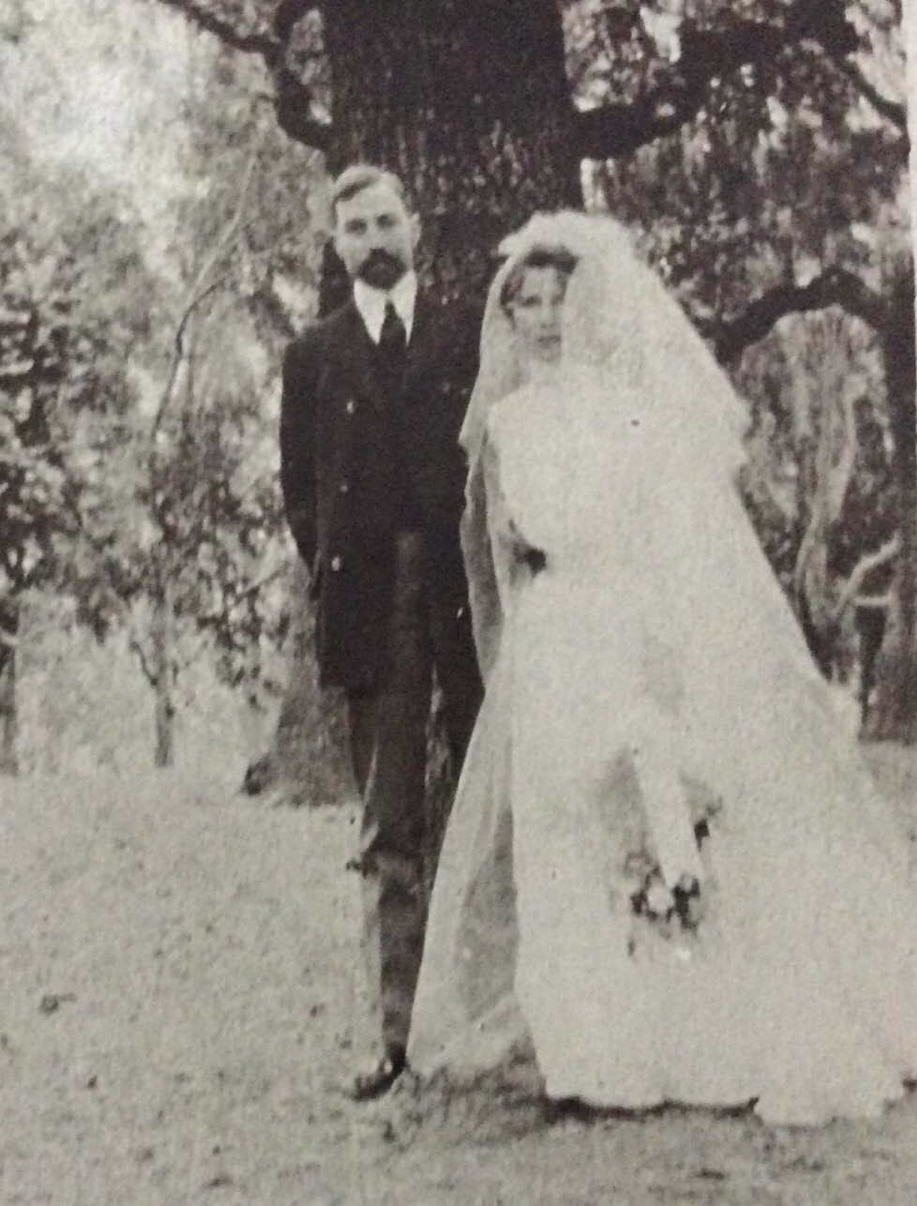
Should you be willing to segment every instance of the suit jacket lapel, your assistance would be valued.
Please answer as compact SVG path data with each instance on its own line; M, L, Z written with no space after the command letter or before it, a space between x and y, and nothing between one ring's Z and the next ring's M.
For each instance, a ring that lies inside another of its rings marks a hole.
M342 369L355 392L372 402L380 410L386 406L373 361L374 346L355 303L352 298L345 308L346 325L340 345ZM435 348L437 332L436 308L418 292L410 339L408 343L405 379L405 397L409 399L424 392L415 388L435 360Z

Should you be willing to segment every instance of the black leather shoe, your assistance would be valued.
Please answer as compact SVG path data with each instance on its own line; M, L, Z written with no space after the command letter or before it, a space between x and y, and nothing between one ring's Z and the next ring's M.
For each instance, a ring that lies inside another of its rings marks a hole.
M403 1047L393 1047L388 1049L385 1055L374 1068L357 1076L354 1081L351 1092L352 1099L357 1102L371 1101L387 1093L407 1067L406 1053Z
M544 1096L540 1099L541 1113L544 1122L550 1125L570 1119L581 1121L593 1121L596 1116L596 1111L580 1099L575 1097L553 1098Z

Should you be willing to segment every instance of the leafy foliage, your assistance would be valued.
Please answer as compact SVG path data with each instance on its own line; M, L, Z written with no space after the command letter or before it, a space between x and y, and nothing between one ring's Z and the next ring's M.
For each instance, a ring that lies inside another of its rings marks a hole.
M148 280L134 233L113 214L105 196L94 196L82 180L55 179L53 188L30 182L21 174L4 196L4 222L0 240L0 397L0 595L10 597L39 586L79 590L91 574L85 562L107 508L107 465L127 437L127 417L134 394L126 371L131 347L150 332L145 290ZM67 192L75 192L81 202L72 214L65 210ZM95 623L105 626L101 609L92 616Z
M752 416L745 498L766 551L793 601L812 614L832 613L831 601L862 558L884 544L901 522L900 499L895 487L882 349L893 281L911 252L904 198L908 146L903 124L903 60L899 19L888 4L854 5L832 17L830 4L812 14L818 25L765 54L749 47L739 68L710 78L696 106L668 137L646 143L630 156L597 165L592 176L597 200L642 232L645 248L720 352L728 357ZM585 104L629 101L699 70L697 53L723 54L722 38L740 39L749 22L769 36L801 18L803 6L745 0L740 4L685 5L675 17L672 5L575 4L574 75ZM823 514L830 475L815 470L828 451L836 387L860 389L859 420L843 434L855 451L844 499L829 520ZM799 563L817 522L823 574L802 577ZM790 317L832 302L871 324L871 329L853 319ZM866 583L887 579L891 567L886 561Z
M72 173L32 163L31 132L4 118L2 136L17 164L15 189L6 187L0 259L0 552L5 593L40 587L72 593L82 619L101 635L133 615L136 647L153 679L160 675L145 622L166 597L178 630L170 658L181 663L195 632L226 678L255 696L275 684L272 651L288 632L280 570L286 553L275 485L274 420L280 346L314 307L323 226L321 163L313 148L374 153L359 133L388 127L389 112L359 113L362 93L400 105L391 153L419 182L436 249L463 248L452 287L489 267L490 246L515 208L556 202L571 162L592 155L589 203L605 205L642 234L644 246L735 372L752 417L746 496L768 554L789 591L795 587L801 553L837 473L831 380L857 379L852 467L841 504L819 530L826 599L899 524L906 508L891 458L900 453L887 412L881 360L890 280L911 256L903 194L906 168L900 4L883 0L530 0L519 39L485 40L500 14L485 0L372 5L380 79L343 79L340 64L361 62L335 9L303 0L82 0L93 19L85 24L116 103L128 60L138 66L133 126L102 100L90 126L112 125L125 165L108 196ZM58 51L45 35L45 57L31 73L28 92L48 131L71 78L66 38ZM523 83L544 93L527 36L563 20L568 72L533 109ZM468 39L478 26L489 80L469 120L464 99L451 113L442 83L468 71ZM48 0L20 0L0 27L0 42L19 51L55 10ZM386 27L403 29L407 19L435 26L420 58L397 46L392 61L417 79L385 78ZM836 319L779 318L833 302L877 327ZM175 334L208 258L220 249L179 347ZM182 88L158 109L154 81L169 67ZM244 216L223 246L247 179ZM163 139L155 114L170 123Z
M286 144L260 94L264 79L206 41L186 54L182 97L164 96L161 110L168 115L180 107L183 123L172 143L159 199L139 196L121 164L106 173L112 187L93 190L74 164L84 152L68 150L67 50L57 51L46 24L58 14L37 0L33 9L43 26L9 56L18 94L35 100L33 109L0 116L0 131L17 169L7 182L0 256L0 388L2 392L0 463L3 591L10 596L38 590L73 599L73 618L103 640L121 629L152 685L174 691L178 672L203 653L226 683L242 686L255 705L279 689L275 652L287 629L281 573L289 549L282 538L276 476L276 389L280 346L312 302L313 249L307 200L316 156ZM91 0L99 23L82 65L117 79L127 59L139 57L141 91L135 117L156 111L155 72L142 36L143 7L132 0ZM136 163L140 182L147 132L127 118L117 123L118 151ZM244 218L220 246L240 199L240 184L247 177ZM189 296L203 280L204 292L178 330ZM40 144L56 148L52 161L36 162L32 148ZM173 718L181 693L165 702L164 715ZM93 109L85 125L92 130L100 114Z

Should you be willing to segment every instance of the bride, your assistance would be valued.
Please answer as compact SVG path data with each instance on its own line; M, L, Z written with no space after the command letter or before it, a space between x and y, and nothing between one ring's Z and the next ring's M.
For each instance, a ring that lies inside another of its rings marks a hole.
M488 688L451 815L433 894L408 1054L415 1071L469 1075L498 1066L521 1046L534 1051L547 1096L601 1107L644 1108L663 1103L753 1107L769 1122L802 1123L875 1114L917 1074L917 897L910 884L907 844L844 734L738 498L733 478L742 461L741 410L730 385L661 283L635 256L624 230L609 219L565 213L536 217L504 245L506 260L491 288L483 333L481 371L462 434L470 465L465 542L476 634Z

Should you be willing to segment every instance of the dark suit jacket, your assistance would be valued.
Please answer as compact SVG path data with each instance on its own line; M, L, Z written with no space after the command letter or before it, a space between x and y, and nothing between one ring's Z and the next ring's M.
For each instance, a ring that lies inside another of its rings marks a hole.
M301 555L311 569L311 593L316 603L317 652L322 683L369 690L384 685L387 660L387 619L394 577L394 537L400 521L401 492L392 489L391 467L380 453L387 446L391 413L374 377L372 343L353 300L309 329L289 346L284 365L281 416L281 481L287 517ZM440 614L454 615L463 628L467 625L467 592L458 534L467 468L457 439L477 367L478 325L464 309L436 307L418 294L400 414L403 449L402 472L408 472L427 551L425 577Z

